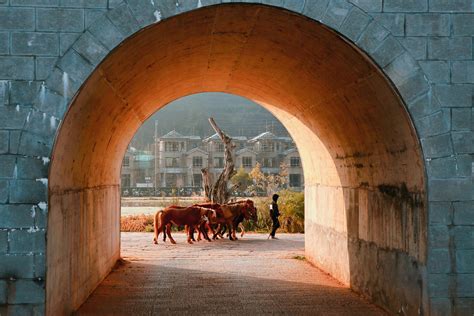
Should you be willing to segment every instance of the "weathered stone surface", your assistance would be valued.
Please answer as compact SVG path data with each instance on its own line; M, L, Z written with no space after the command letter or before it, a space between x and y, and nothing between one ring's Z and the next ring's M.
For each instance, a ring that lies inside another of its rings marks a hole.
M32 80L34 79L34 57L27 57L5 56L0 56L0 79Z
M428 0L418 0L414 1L410 0L385 0L383 4L383 8L384 12L424 12L428 10Z
M43 303L45 298L44 281L34 280L18 280L9 283L9 290L8 303L13 304L28 304Z
M376 49L389 34L388 30L384 28L377 22L373 21L369 25L360 37L357 44L368 53L373 53Z
M472 264L474 261L474 250L472 249L465 249L461 250L457 250L456 253L456 264L457 272L464 273L474 273L474 265Z
M3 154L8 152L9 150L9 132L5 130L0 130L0 154Z
M474 86L472 85L436 85L433 90L436 97L440 101L441 106L446 107L472 107L473 90Z
M3 8L0 8L0 30L35 30L35 10L32 8L16 8L7 7Z
M377 22L378 22L390 31L390 33L394 36L402 36L404 35L405 15L403 14L391 13L381 13L379 14L372 14L372 15Z
M29 230L17 230L9 232L10 240L10 246L9 253L14 254L42 253L44 253L46 249L45 240L45 232L41 230L37 231L34 228Z
M464 132L453 132L452 134L453 144L454 150L458 153L464 153L468 154L474 152L474 132L467 132L462 131Z
M95 22L103 17L107 11L104 9L89 9L85 11L85 25L86 29L88 28Z
M84 29L84 11L80 9L41 8L37 10L37 29L40 31L48 31L71 32L82 32Z
M472 36L473 33L474 35L474 14L472 13L470 14L456 14L452 16L453 22L452 21L453 27L453 35L460 36Z
M14 180L10 182L10 188L9 199L11 203L27 203L36 204L43 201L47 201L47 185L40 181L32 180Z
M436 83L449 83L450 79L450 74L449 63L445 61L419 61L420 65L430 81Z
M426 59L427 53L427 42L426 38L418 37L398 37L399 41L412 56L414 58L417 60L421 60Z
M432 12L472 12L473 10L473 5L472 0L429 0L429 11Z
M107 48L110 50L114 48L124 39L124 35L116 28L108 18L104 18L97 21L90 27L88 31L96 38Z
M454 83L474 83L474 61L459 61L457 62L453 62L451 68L452 66L451 73L451 81Z
M433 159L427 162L427 166L428 174L433 178L444 179L448 179L453 177L467 177L471 176L472 172L472 167L471 167L473 160L471 156L467 155L456 155L458 156Z
M459 274L457 277L457 289L456 293L458 297L474 297L474 274ZM464 314L459 313L458 315L468 315L468 313L464 313ZM474 239L474 236L470 237ZM470 310L473 311L472 307Z
M16 6L22 6L47 7L51 7L56 6L59 4L59 0L11 0L11 5Z
M388 36L373 53L372 56L379 66L383 68L404 52L403 48L399 42L392 36Z
M10 51L9 46L9 33L5 32L0 32L0 55L8 55Z
M63 96L56 93L46 88L43 97L38 100L37 108L42 112L53 116L57 118L62 117L65 112L67 105L68 99Z
M413 74L419 70L417 62L411 57L409 53L406 52L401 55L397 57L389 64L384 68L385 72L395 85L401 85L405 81L410 78Z
M65 7L86 8L107 8L107 0L60 0L60 6Z
M34 223L34 219L31 215L31 205L21 204L8 204L4 205L0 205L0 228L13 228L15 229L32 227Z
M447 274L430 274L428 279L428 283L429 293L430 297L440 297L442 298L447 296L449 290L450 282L450 276Z
M25 255L0 255L0 278L3 279L16 278L14 279L27 278L32 278L34 274L33 271L33 256Z
M16 156L10 155L1 155L0 158L0 178L12 179L12 178L16 177L16 173L17 173L15 166L16 166Z
M448 225L452 223L452 215L454 208L451 204L450 202L430 202L429 207L430 207L430 211L429 222L431 224Z
M154 2L143 0L131 0L127 1L128 5L136 19L142 28L143 27L153 23L157 22L159 15L160 17L159 10L160 9L156 6Z
M49 116L45 113L37 111L31 111L29 114L29 118L25 124L24 131L37 135L39 135L47 139L53 137L56 131L59 124L58 120L54 117Z
M474 231L473 226L457 226L453 228L454 241L456 245L456 249L474 249Z
M415 125L420 136L425 137L437 135L446 133L450 131L451 127L451 114L449 109L445 110L442 110L431 115L425 117L421 119L415 121Z
M472 113L473 111L469 108L454 108L451 110L452 116L452 130L459 131L467 131L471 129L472 125Z
M460 297L462 298L457 298L455 299L454 310L457 316L458 315L469 315L474 309L474 298L473 298L468 297L464 298Z
M140 27L137 21L131 12L127 5L123 5L113 10L108 12L107 15L110 20L121 33L125 37L129 36L138 31Z
M78 82L84 82L93 70L93 66L84 58L77 53L77 52L73 50L69 50L58 63L58 67L69 75L70 78ZM62 84L62 78L61 81Z
M440 248L444 249L448 248L449 244L449 231L447 226L443 225L431 225L429 228L428 238L428 242L431 248Z
M472 59L472 41L470 37L456 37L452 38L440 37L429 38L428 45L428 58L431 59L451 60L455 60Z
M0 109L0 128L7 129L15 129L23 126L27 116L27 111L19 106L2 106Z
M349 13L339 31L353 41L357 41L363 31L369 23L371 19L367 14L356 8L353 8Z
M9 194L8 196L9 188L9 184L7 180L0 180L0 203L6 203L8 200Z
M60 52L61 56L65 54L67 51L81 35L83 33L61 33L60 36Z
M11 39L12 43L11 50L12 54L19 55L53 56L59 56L59 38L58 34L52 33L28 32L13 32L11 35Z
M474 208L474 201L467 201L463 202L456 202L452 205L454 205L454 218L453 220L455 225L474 225L474 212L472 211Z
M409 102L416 99L418 97L423 95L429 91L430 87L424 75L421 71L414 72L416 73L401 83L397 85L399 92L402 96L406 102Z
M414 14L406 16L406 36L448 36L450 33L450 22L449 15L445 14Z
M363 11L368 12L381 12L382 10L382 0L349 0L349 2L350 2L362 9Z
M429 185L430 199L433 201L468 201L474 199L474 195L473 184L472 180L468 178L469 179L436 179L430 180Z
M57 61L57 57L37 57L35 67L36 65L35 78L37 80L45 80L48 76L52 70Z
M327 7L329 3L329 0L307 0L305 6L303 10L303 14L315 20L321 20L322 17L326 11Z
M451 263L450 259L449 250L447 249L434 249L432 250L431 250L428 256L428 271L431 273L449 273L451 270Z
M451 315L452 313L452 303L450 299L448 298L431 298L430 301L430 314L434 316L438 316Z
M322 18L322 22L327 25L337 30L338 30L342 23L344 21L352 7L353 6L344 0L333 0L329 2L326 12Z
M77 52L87 60L93 65L98 65L107 54L108 50L101 45L90 33L86 32L76 41L73 47L76 52Z
M39 89L38 82L32 81L11 81L10 86L10 104L15 105L29 105L29 106L33 105L37 95Z
M8 231L6 230L0 230L0 254L4 254L7 253L8 249ZM2 300L1 297L2 296L1 289L1 281L0 284L0 305Z
M49 163L45 162L41 159L30 157L18 157L17 159L18 171L17 175L18 179L40 179L47 178L48 173L48 169Z
M12 154L17 154L18 152L18 151L20 140L21 131L17 130L11 130L9 134L9 153Z
M424 151L425 157L429 158L433 158L449 156L453 153L452 147L452 143L451 139L450 134L443 134L445 135L440 135L423 139L422 138L422 143Z
M34 257L35 270L34 273L35 278L40 278L44 279L46 275L46 260L45 255L35 254Z
M51 144L51 140L44 139L44 137L26 132L22 132L21 135L20 142L18 150L18 153L23 155L41 157L49 157L52 148Z

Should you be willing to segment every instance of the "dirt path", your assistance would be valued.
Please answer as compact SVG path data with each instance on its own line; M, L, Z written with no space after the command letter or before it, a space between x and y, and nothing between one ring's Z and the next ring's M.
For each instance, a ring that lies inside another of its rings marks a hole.
M266 240L266 235L256 234L249 234L239 241L222 240L215 242L200 242L193 245L187 245L183 234L174 234L178 244L174 245L167 244L152 245L152 233L122 233L122 255L126 261L114 270L83 305L78 311L77 315L150 315L173 314L236 314L258 315L262 314L323 315L384 315L383 311L368 303L327 275L300 259L304 254L304 235L280 234L280 240Z

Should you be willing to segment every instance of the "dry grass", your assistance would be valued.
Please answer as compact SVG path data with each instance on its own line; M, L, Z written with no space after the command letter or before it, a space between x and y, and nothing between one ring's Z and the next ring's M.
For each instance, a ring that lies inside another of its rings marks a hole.
M143 214L139 215L121 216L121 232L153 232L153 225L154 215L146 215Z

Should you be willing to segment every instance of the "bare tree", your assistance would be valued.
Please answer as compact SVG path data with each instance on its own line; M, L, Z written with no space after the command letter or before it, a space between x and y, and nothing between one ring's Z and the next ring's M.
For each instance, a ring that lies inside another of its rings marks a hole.
M203 168L201 171L203 179L203 183L206 196L209 200L213 202L222 204L227 202L230 198L230 194L231 190L228 189L228 183L230 179L234 173L234 164L232 156L232 151L235 146L232 142L232 139L228 136L220 129L216 123L213 118L209 118L209 122L223 143L224 145L224 167L216 182L212 185L209 178L209 174L207 169Z

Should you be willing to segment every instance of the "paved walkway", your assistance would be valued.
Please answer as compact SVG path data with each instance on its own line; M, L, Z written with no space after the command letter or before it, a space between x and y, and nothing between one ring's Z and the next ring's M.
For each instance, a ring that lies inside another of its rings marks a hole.
M184 234L174 234L178 244L174 245L167 244L152 245L152 233L122 233L122 255L125 261L114 270L83 305L78 311L77 315L120 315L211 314L216 315L239 314L258 315L262 314L323 315L384 315L383 311L368 303L327 275L301 259L304 254L304 235L280 234L280 240L266 240L266 235L248 234L238 241L221 240L214 242L201 242L190 245L186 243Z

